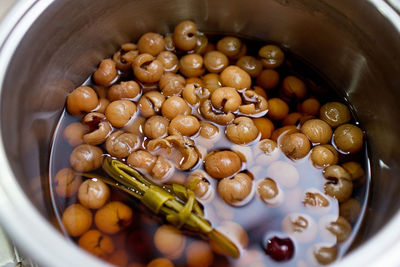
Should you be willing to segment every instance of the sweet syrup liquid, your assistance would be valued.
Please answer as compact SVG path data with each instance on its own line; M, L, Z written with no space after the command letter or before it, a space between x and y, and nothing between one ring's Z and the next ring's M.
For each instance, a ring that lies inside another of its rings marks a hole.
M366 174L366 181L360 186L354 187L352 198L356 199L362 206L358 219L352 223L352 234L344 243L336 244L336 238L324 229L324 223L339 215L339 204L337 200L328 196L324 195L329 201L329 207L309 207L304 205L303 201L305 192L317 192L323 193L326 180L322 174L322 169L314 167L309 156L296 161L291 160L280 152L276 160L287 163L295 167L299 175L299 182L294 186L279 185L283 198L279 206L272 206L265 203L260 199L256 191L257 182L267 177L268 169L271 165L257 162L260 152L256 149L259 138L246 145L237 145L225 138L224 127L219 126L219 136L211 142L197 135L191 136L203 157L210 151L229 149L240 152L247 160L243 162L241 170L250 172L254 179L252 197L244 206L236 207L226 204L218 195L216 187L218 182L215 178L209 180L214 191L214 196L211 200L199 201L204 207L205 216L216 229L227 221L232 221L242 226L248 236L248 245L238 260L215 254L212 266L313 266L318 265L312 254L313 246L318 244L338 245L338 259L344 255L351 245L357 233L363 216L368 195L369 179L369 168L366 143L362 152L355 155L340 154L339 164L350 160L361 162ZM128 256L128 262L139 262L145 264L154 258L166 257L155 248L153 241L154 233L163 222L157 217L152 214L136 200L132 197L111 187L111 199L121 201L131 206L134 212L134 222L130 227L112 236L116 249L125 251ZM316 97L322 105L327 102L334 101L347 102L339 90L334 90L328 80L297 56L285 51L286 61L285 65L279 69L280 76L294 75L306 82L309 91L307 95ZM64 109L54 134L49 166L49 174L50 184L54 184L54 177L59 170L69 166L69 156L73 149L63 138L63 131L69 123L81 121L81 117L70 116ZM286 216L293 213L301 214L310 219L314 229L311 240L298 240L282 230L282 222ZM289 237L293 240L295 247L294 255L289 261L276 262L267 255L264 250L266 241L273 236L284 237ZM52 201L57 220L63 232L68 236L61 222L62 213L68 206L79 201L76 196L64 198L58 196L51 190ZM203 170L203 165L200 161L192 170L183 172L176 170L172 178L167 183L182 183L190 173L196 170ZM248 48L248 55L257 56L257 50L266 43L249 39L242 39ZM179 257L172 259L175 266L186 266L187 259L184 251ZM186 233L186 247L192 242L200 238ZM267 91L268 98L279 97L278 90ZM193 106L193 115L204 121L198 110L198 106ZM209 41L218 40L221 36L209 35ZM96 88L89 78L84 84ZM359 125L353 112L353 119L351 123ZM290 106L291 113L296 110L296 106ZM123 77L122 80L129 80L134 77ZM275 129L279 128L280 124L275 124ZM100 175L107 175L99 170ZM76 238L70 238L76 242Z

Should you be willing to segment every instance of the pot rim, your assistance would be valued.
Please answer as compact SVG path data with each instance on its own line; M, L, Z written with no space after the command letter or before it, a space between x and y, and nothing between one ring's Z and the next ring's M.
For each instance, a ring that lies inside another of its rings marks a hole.
M20 248L41 265L46 266L77 266L77 262L81 266L111 266L106 263L80 249L70 242L47 221L38 211L29 200L18 183L9 165L4 146L3 139L0 140L0 170L1 175L0 184L0 222L2 226ZM366 242L347 255L333 266L393 266L398 266L400 261L398 254L400 250L400 212L398 212L383 228ZM46 8L52 4L55 0L42 1L38 0L19 0L9 11L0 24L0 94L8 65L16 48L32 24L42 13ZM395 27L400 35L400 4L392 0L385 1L381 0L367 0ZM0 135L2 133L0 124Z

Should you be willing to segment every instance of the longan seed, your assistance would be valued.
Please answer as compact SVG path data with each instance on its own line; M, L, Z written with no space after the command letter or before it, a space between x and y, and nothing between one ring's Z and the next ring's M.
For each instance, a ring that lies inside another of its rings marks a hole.
M129 226L132 222L133 218L133 213L131 208L125 204L121 202L117 201L112 201L114 202L110 202L98 210L97 211L94 218L95 223L98 229L105 233L110 234L114 234Z
M93 220L92 217L92 213L86 208L80 204L72 204L71 206L67 207L62 216L62 221L63 225L70 236L75 237L80 236L90 229Z
M57 173L54 179L55 186L55 190L58 196L65 197L69 197L76 194L82 182L82 180L81 176L76 174L72 169L68 168L64 168L57 172Z

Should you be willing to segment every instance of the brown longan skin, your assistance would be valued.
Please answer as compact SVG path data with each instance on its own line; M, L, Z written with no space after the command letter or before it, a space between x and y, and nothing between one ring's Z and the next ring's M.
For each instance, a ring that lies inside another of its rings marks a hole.
M110 196L110 190L108 186L102 181L98 179L88 179L81 184L79 188L78 195L78 199L81 204L85 207L89 209L98 209L102 207L108 200Z
M290 158L295 160L298 159L304 158L309 153L311 145L310 146L310 142L308 139L304 134L300 133L295 133L291 134L284 134L280 140L280 146L282 150L283 153Z
M76 147L72 152L70 156L70 163L73 169L79 172L87 172L95 170L101 167L103 151L99 147L87 144L83 144Z
M147 53L153 56L157 55L164 50L165 43L164 38L163 36L157 33L149 32L147 32L140 37L138 41L137 47L140 53Z
M118 77L118 71L117 73L116 63L111 59L104 59L100 64L98 68L93 75L93 79L96 84L102 86L108 86L115 82Z
M241 166L241 160L239 156L235 153L231 151L218 151L216 152L212 152L207 155L205 159L205 169L208 174L214 178L220 179L231 176L240 170Z
M73 237L77 237L83 234L88 231L92 224L93 219L91 211L80 204L73 204L68 206L64 212L61 219L64 227L68 234Z
M132 222L133 218L133 213L131 208L125 204L121 202L117 201L112 201L107 204L95 212L94 221L97 228L101 231L107 234L114 234L129 226Z
M70 93L67 98L67 110L71 115L76 116L80 115L83 112L89 112L93 110L98 106L99 102L98 96L97 95L95 91L91 88L87 86L80 86Z
M144 125L144 134L149 138L153 139L166 137L168 135L169 123L168 119L164 117L156 115L155 115L146 120L146 121Z
M329 102L325 104L320 108L320 118L326 122L332 127L335 128L343 124L347 123L351 120L351 116L350 112L348 108L345 104L338 102Z
M308 120L302 125L300 131L304 134L309 138L312 143L321 144L326 144L330 142L332 137L332 130L328 123L322 120L318 119L311 119L309 120Z
M107 119L114 127L119 128L123 127L124 126L130 121L131 117L135 114L137 109L135 103L129 100L118 100L111 102L107 107L105 113Z
M230 65L221 72L220 77L222 85L228 87L232 87L238 89L250 88L251 86L251 78L249 74L248 73L237 66Z
M76 194L82 182L82 178L81 176L76 174L72 169L68 168L64 168L60 170L59 170L56 175L54 179L55 189L55 191L58 196L65 197L69 197Z
M350 124L344 124L340 126L334 131L333 137L334 135L334 142L338 149L343 152L346 153L354 154L358 152L362 149L363 145L363 133L361 129L354 125Z
M177 115L176 117L172 119L169 125L168 131L170 135L178 134L186 136L191 136L195 134L199 129L200 128L200 124L197 118L191 115Z

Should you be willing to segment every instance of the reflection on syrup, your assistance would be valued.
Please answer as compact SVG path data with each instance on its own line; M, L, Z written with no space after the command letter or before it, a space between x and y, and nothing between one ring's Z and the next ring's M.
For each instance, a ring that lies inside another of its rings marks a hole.
M167 183L187 184L189 175L199 171L209 185L209 191L198 201L203 205L205 216L214 227L234 238L242 249L241 257L235 260L214 254L213 266L227 266L262 265L273 266L277 263L267 255L267 241L280 242L285 246L285 238L290 237L294 243L294 253L290 260L281 262L278 266L307 266L318 265L315 260L313 254L320 247L332 250L337 244L337 254L339 259L347 251L357 232L362 216L362 212L353 220L347 238L342 238L331 233L336 229L332 222L336 222L339 214L343 216L346 211L344 205L339 205L338 201L324 193L324 186L327 180L323 177L322 168L314 167L309 155L299 160L294 161L285 156L278 147L270 153L266 153L259 136L249 144L245 145L234 144L226 138L224 127L213 124L218 128L219 132L210 139L202 137L199 133L191 137L200 156L198 163L188 171L175 171ZM155 258L165 256L160 250L159 245L153 243L153 239L161 229L162 222L129 196L112 188L111 199L128 203L133 208L135 220L133 225L127 229L112 236L116 249L128 257L130 262L147 262ZM250 195L236 206L230 206L221 199L217 192L218 180L207 175L202 164L207 154L212 151L229 149L236 152L242 159L241 172L245 172L252 177L252 187ZM50 183L53 184L56 173L61 169L69 166L69 156L73 149L63 138L63 131L68 124L81 120L64 111L54 135L50 161ZM291 54L292 62L281 72L294 74L294 69L301 69L302 73L295 73L309 82L307 86L315 86L319 91L323 86L318 87L314 81L326 85L319 76ZM188 234L177 249L182 252L171 256L176 266L185 266L185 253L189 254L189 246L196 246L199 239ZM76 195L65 199L56 195L51 187L53 204L58 221L61 222L61 215L65 208L78 201ZM181 164L185 159L181 151L175 147L169 150L159 148L152 151L153 155L161 156L169 159L177 165ZM276 183L277 194L270 193L272 197L262 198L259 188L267 178ZM143 117L136 115L124 129L134 133L143 133ZM360 203L365 204L368 182L354 189L353 196ZM142 93L158 88L156 84L141 84ZM338 98L335 96L322 94L320 99L321 103ZM199 110L199 106L192 106L192 115L202 119ZM355 159L353 155L340 155L341 162ZM259 47L259 42L249 40L248 48ZM144 136L141 149L145 149L149 141ZM356 157L358 161L366 162L367 159ZM87 79L86 84L96 87ZM364 168L368 174L367 163ZM350 202L357 201L351 198ZM139 96L133 100L138 101ZM274 97L273 92L270 97Z

